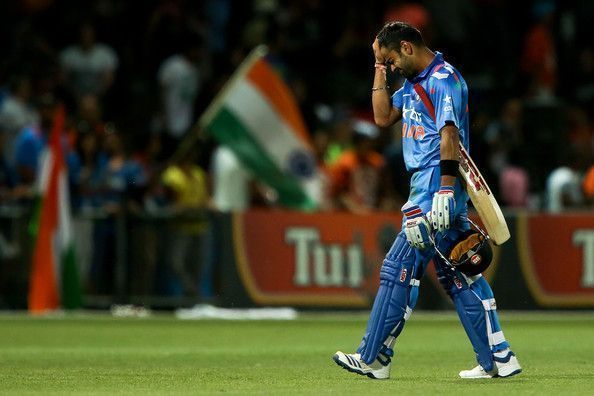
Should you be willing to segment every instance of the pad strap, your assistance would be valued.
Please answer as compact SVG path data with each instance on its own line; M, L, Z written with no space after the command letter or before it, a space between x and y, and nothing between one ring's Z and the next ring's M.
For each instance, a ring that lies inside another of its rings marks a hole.
M503 331L499 331L491 334L491 344L493 345L497 345L506 341L505 337L504 336Z
M483 300L482 301L483 306L486 311L496 310L497 306L496 307L496 302L494 298L489 299Z

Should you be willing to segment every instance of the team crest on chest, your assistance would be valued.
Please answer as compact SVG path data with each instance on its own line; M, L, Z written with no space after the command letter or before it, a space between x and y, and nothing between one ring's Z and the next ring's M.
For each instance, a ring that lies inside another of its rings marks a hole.
M403 112L403 118L407 119L407 118L411 120L411 121L422 122L422 115L421 113L416 111L414 107L414 106L411 105L411 107L407 108L406 105L403 105L402 114Z

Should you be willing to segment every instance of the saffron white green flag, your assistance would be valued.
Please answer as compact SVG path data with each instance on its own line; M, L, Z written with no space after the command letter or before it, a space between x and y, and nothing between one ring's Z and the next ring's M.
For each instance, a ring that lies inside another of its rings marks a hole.
M80 282L75 260L68 185L68 177L62 145L62 134L64 129L65 117L64 111L62 107L57 110L47 146L41 158L37 184L39 195L35 214L31 226L31 232L35 240L30 280L28 305L30 313L41 313L61 308L72 309L81 307L81 297Z
M256 178L276 190L280 204L291 208L314 209L318 204L319 184L318 171L309 134L292 93L265 58L266 48L262 46L253 50L200 119L199 126L208 131L221 143L231 148L245 166L249 168Z

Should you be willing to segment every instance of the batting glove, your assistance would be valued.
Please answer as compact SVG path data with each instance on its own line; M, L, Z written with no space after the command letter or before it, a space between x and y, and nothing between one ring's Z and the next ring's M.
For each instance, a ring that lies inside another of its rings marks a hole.
M438 192L434 194L432 205L431 216L433 229L440 233L451 228L454 222L455 203L454 194L454 186L442 186Z
M421 208L417 205L409 201L401 209L405 217L405 223L404 230L408 243L415 248L423 250L431 246L430 233L431 235L431 226L429 222L424 216Z

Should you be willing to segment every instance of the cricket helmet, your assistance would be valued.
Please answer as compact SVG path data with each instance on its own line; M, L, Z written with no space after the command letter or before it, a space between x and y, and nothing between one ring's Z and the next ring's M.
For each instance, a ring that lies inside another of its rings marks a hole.
M491 263L493 258L493 251L488 238L484 233L471 229L463 233L458 239L449 252L447 256L451 264L455 266L457 270L468 276L473 276L481 273L487 269Z

